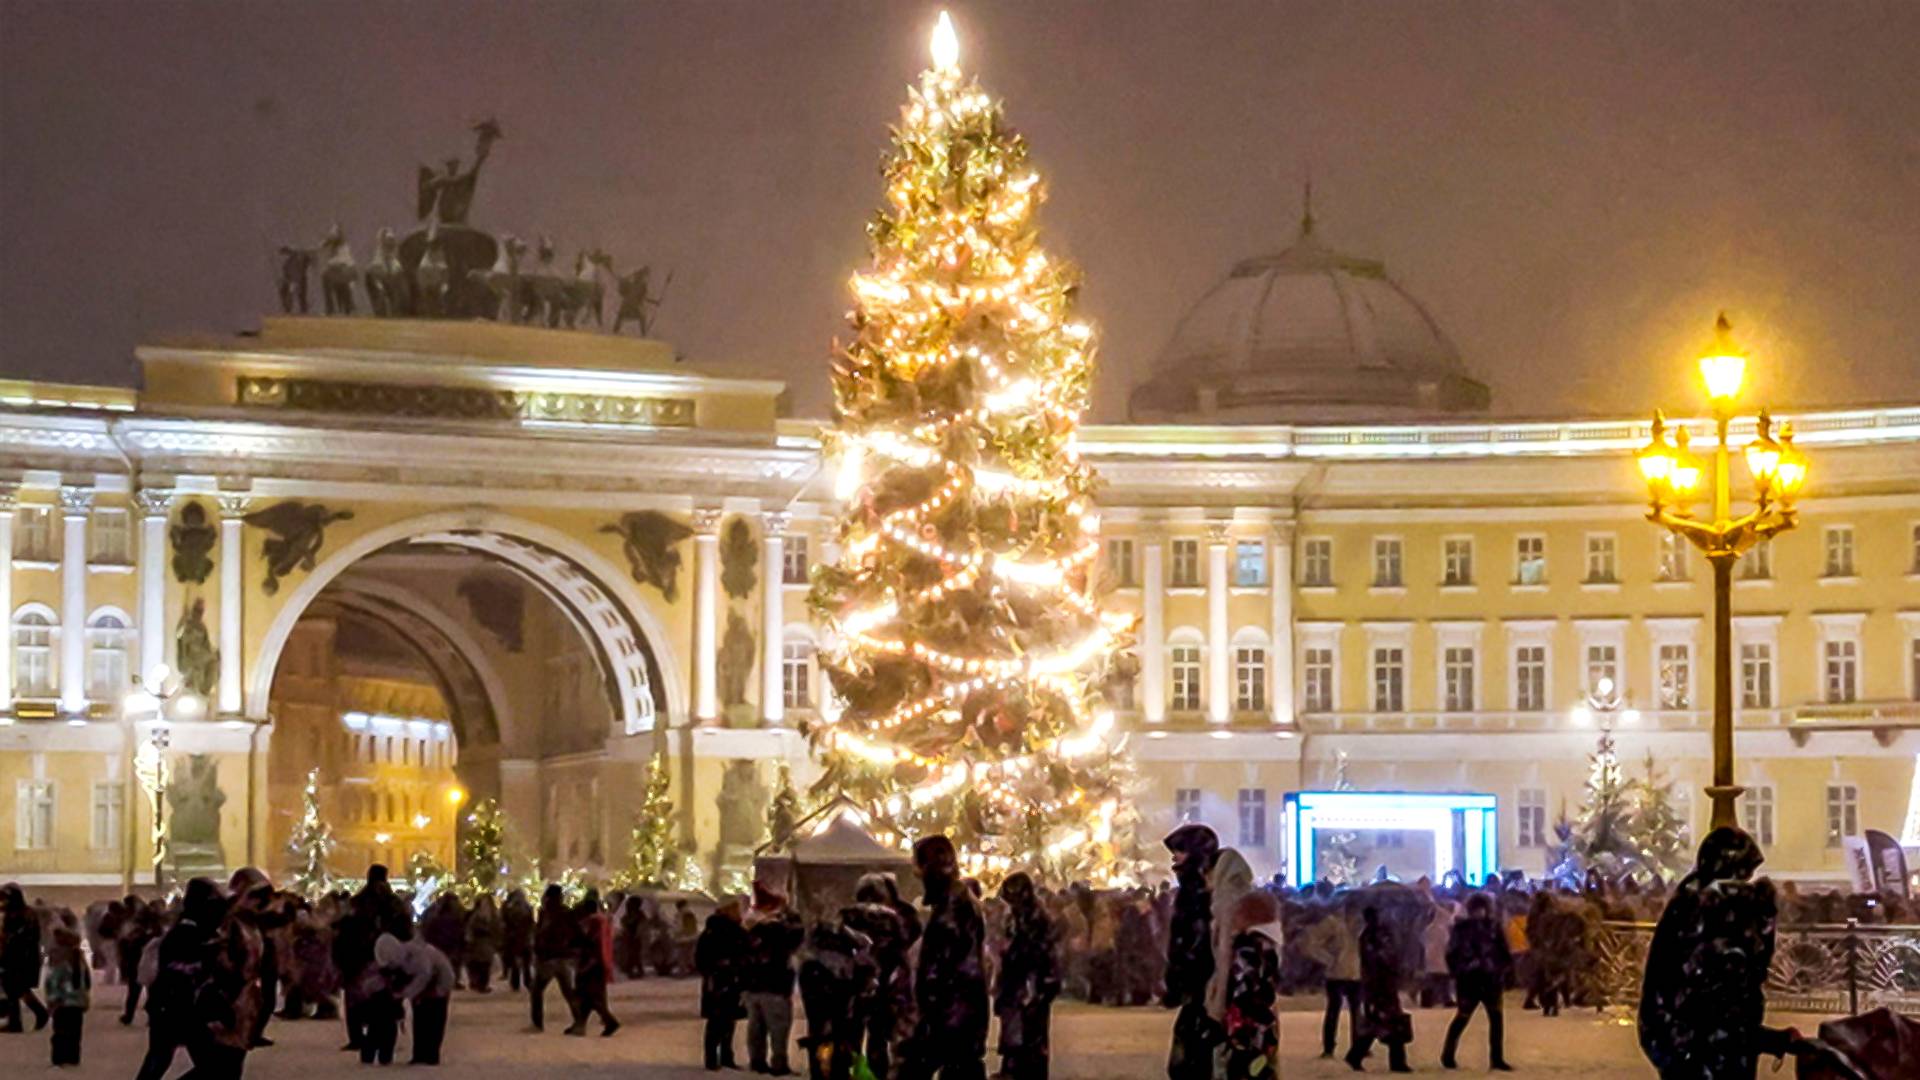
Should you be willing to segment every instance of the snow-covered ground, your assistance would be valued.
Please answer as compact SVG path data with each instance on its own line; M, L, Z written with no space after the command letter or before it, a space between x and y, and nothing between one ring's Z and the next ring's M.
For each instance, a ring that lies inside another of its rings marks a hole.
M467 1080L701 1078L695 982L651 979L614 987L613 1008L625 1025L612 1039L564 1037L558 993L550 991L548 1032L528 1034L525 994L456 995L441 1071ZM1628 1021L1573 1010L1551 1020L1520 1010L1514 997L1508 1011L1508 1053L1520 1076L1604 1078L1651 1076ZM1053 1076L1062 1080L1162 1077L1171 1014L1158 1009L1121 1010L1068 1004L1056 1014ZM337 1023L276 1021L268 1031L278 1045L250 1054L246 1074L251 1080L328 1080L366 1076L354 1055L341 1053L342 1029ZM82 1076L130 1080L145 1047L144 1018L129 1029L117 1023L120 989L102 986L87 1020ZM1283 1017L1283 1078L1352 1076L1343 1062L1318 1060L1320 1015L1312 1002L1296 999ZM0 1036L0 1078L50 1074L46 1033ZM1438 1052L1448 1012L1425 1010L1416 1013L1411 1061L1418 1072L1439 1073ZM1478 1073L1485 1067L1485 1020L1477 1018L1462 1046L1462 1073ZM1383 1055L1377 1051L1368 1072L1386 1073ZM171 1076L177 1077L188 1065L182 1053ZM1776 1019L1813 1027L1806 1019ZM407 1056L404 1034L399 1057Z

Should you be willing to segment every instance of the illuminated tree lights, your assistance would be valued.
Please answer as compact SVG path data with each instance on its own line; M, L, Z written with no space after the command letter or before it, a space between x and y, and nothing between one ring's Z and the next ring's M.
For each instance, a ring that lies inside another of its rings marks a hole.
M1101 692L1132 632L1132 619L1102 610L1095 563L1099 548L1093 474L1074 444L1091 374L1092 329L1073 317L1078 271L1040 249L1032 218L1044 194L1022 138L1006 127L1001 108L958 70L958 45L944 14L935 36L935 64L911 91L884 167L885 204L869 224L873 265L852 278L854 339L834 361L835 427L825 437L839 471L841 558L817 578L811 603L833 635L821 658L842 707L808 729L827 770L822 789L846 794L905 838L943 831L959 842L969 871L993 877L1022 865L1067 877L1113 880L1128 874L1133 847L1126 764Z

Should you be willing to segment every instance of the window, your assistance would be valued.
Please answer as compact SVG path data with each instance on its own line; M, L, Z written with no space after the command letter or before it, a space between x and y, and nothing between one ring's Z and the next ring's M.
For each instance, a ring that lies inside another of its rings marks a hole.
M95 701L117 701L129 684L128 629L125 622L116 615L103 613L92 617L87 628L87 693Z
M1772 578L1770 540L1764 540L1756 544L1741 556L1738 565L1738 577L1742 580L1768 580Z
M1443 655L1444 689L1444 708L1450 712L1472 712L1475 706L1475 650L1468 646L1454 646L1445 648Z
M1333 545L1331 538L1321 537L1309 537L1302 542L1301 585L1307 587L1331 587L1333 583L1332 563Z
M88 531L89 562L98 564L123 566L130 564L129 516L123 508L106 508L93 510Z
M783 584L803 585L808 583L810 566L808 539L805 535L792 534L785 536L782 552L782 566L781 571Z
M1824 644L1824 679L1825 701L1829 703L1847 703L1857 700L1858 664L1858 645L1851 639L1827 640Z
M1447 586L1470 586L1473 582L1473 541L1469 538L1450 538L1443 541L1443 570L1442 585Z
M1400 712L1404 710L1404 650L1399 647L1376 647L1373 651L1373 707L1375 712Z
M1517 842L1519 847L1541 847L1547 844L1547 795L1544 788L1520 788L1517 793Z
M782 700L784 707L792 709L810 709L813 705L811 694L811 674L814 650L810 643L801 641L783 643L781 672Z
M1387 588L1403 586L1402 561L1402 543L1399 538L1381 537L1373 541L1374 564L1373 586Z
M1259 587L1267 584L1266 550L1264 542L1241 540L1236 543L1233 572L1233 585L1243 587Z
M1824 577L1855 577L1854 554L1854 534L1851 526L1829 526L1823 532L1825 557L1823 571Z
M1172 587L1196 587L1200 585L1200 547L1198 539L1182 538L1173 540L1171 545L1172 561L1170 583Z
M1174 803L1176 821L1183 823L1196 823L1200 821L1201 807L1201 791L1196 788L1181 788L1176 790Z
M1586 649L1586 690L1589 695L1605 695L1618 693L1622 690L1619 679L1618 647L1611 644L1591 644Z
M23 850L44 850L52 847L54 838L55 810L54 781L42 779L21 779L16 782L16 835L15 848Z
M1586 583L1600 584L1617 582L1617 540L1613 534L1589 534L1586 538Z
M1840 848L1844 837L1859 834L1858 811L1858 788L1849 784L1834 784L1826 787L1827 831L1826 845L1830 848Z
M1303 651L1302 671L1304 707L1307 712L1332 712L1334 696L1334 651L1330 648L1308 648Z
M56 560L53 538L52 521L52 508L45 506L21 506L16 510L15 525L15 558L24 561L50 562Z
M1135 563L1135 544L1132 538L1113 538L1106 541L1108 572L1112 584L1118 587L1131 587L1136 585Z
M14 690L17 696L28 698L50 697L53 692L52 663L52 620L39 611L26 611L15 616L13 628Z
M1658 580L1669 582L1685 581L1690 577L1688 554L1691 543L1684 537L1674 532L1663 532L1659 541L1659 564L1657 568Z
M1266 790L1257 788L1242 788L1238 793L1238 806L1239 846L1258 848L1266 846L1267 803Z
M1743 828L1762 846L1771 846L1774 842L1774 788L1770 785L1749 786L1741 797L1741 816Z
M1690 707L1691 675L1691 647L1684 643L1666 643L1658 646L1656 656L1659 703L1663 709L1685 709Z
M1516 562L1515 583L1524 586L1537 586L1546 584L1547 566L1545 536L1527 535L1516 538Z
M1195 645L1177 645L1169 650L1171 670L1171 692L1170 709L1177 712L1198 711L1201 707L1201 667L1200 648Z
M1772 644L1767 642L1747 642L1740 645L1741 698L1742 707L1764 709L1772 707L1773 700L1772 689Z
M1266 650L1258 646L1239 646L1234 651L1235 707L1238 712L1258 712L1266 709Z
M1514 648L1514 677L1515 681L1514 708L1518 711L1538 712L1546 708L1546 684L1547 662L1545 645L1525 645Z
M95 782L92 787L91 818L91 845L94 850L115 851L120 850L125 807L125 786L118 782Z

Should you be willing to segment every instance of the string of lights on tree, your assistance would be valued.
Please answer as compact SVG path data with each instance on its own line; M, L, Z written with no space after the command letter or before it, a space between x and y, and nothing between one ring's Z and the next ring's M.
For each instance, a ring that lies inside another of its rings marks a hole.
M957 840L969 871L991 877L1033 863L1051 873L1111 880L1126 875L1133 842L1125 764L1100 694L1131 634L1132 619L1102 610L1095 560L1100 550L1093 473L1075 445L1092 369L1093 329L1073 315L1078 271L1040 248L1032 219L1044 193L1022 138L1007 127L1001 107L958 69L958 41L944 12L932 40L934 64L912 89L884 168L887 201L869 225L873 264L852 279L854 338L834 362L835 425L825 439L839 466L841 558L820 573L811 599L833 636L822 660L843 707L808 731L827 768L822 787L850 797L905 839L942 831Z

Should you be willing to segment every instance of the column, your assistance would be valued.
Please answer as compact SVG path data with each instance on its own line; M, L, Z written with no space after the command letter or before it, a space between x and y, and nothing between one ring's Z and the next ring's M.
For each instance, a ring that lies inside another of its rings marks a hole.
M1293 581L1293 557L1294 525L1290 522L1275 523L1271 544L1270 587L1272 604L1271 649L1269 660L1271 683L1269 698L1272 723L1277 727L1292 727L1295 723L1294 698L1295 691L1294 672Z
M1208 554L1208 679L1206 708L1209 722L1216 724L1228 723L1232 717L1233 694L1228 606L1229 596L1228 524L1214 523L1208 526L1209 543Z
M63 528L61 575L60 642L58 675L61 712L74 715L85 713L88 701L85 675L87 582L86 526L93 500L91 488L64 485L59 491Z
M1159 534L1144 537L1143 550L1142 591L1143 613L1138 651L1141 667L1142 714L1146 723L1164 723L1168 701L1166 690L1163 539Z
M12 613L13 531L14 517L18 501L17 484L0 485L0 712L11 710L13 700Z
M702 509L694 511L695 543L694 647L694 720L698 723L716 723L719 718L717 698L717 632L720 510Z
M135 499L140 515L138 630L139 642L137 673L144 681L154 669L165 662L166 623L165 602L165 586L167 578L167 529L171 490L162 488L144 488L137 493Z
M763 724L768 727L780 726L784 720L782 669L784 624L784 534L789 524L789 515L783 512L770 512L763 515L763 553L762 687L761 691Z
M243 493L222 493L219 497L221 521L219 548L220 590L219 617L219 671L217 713L224 716L238 714L242 708L243 621L242 617L244 553L242 519L247 511L248 497Z

